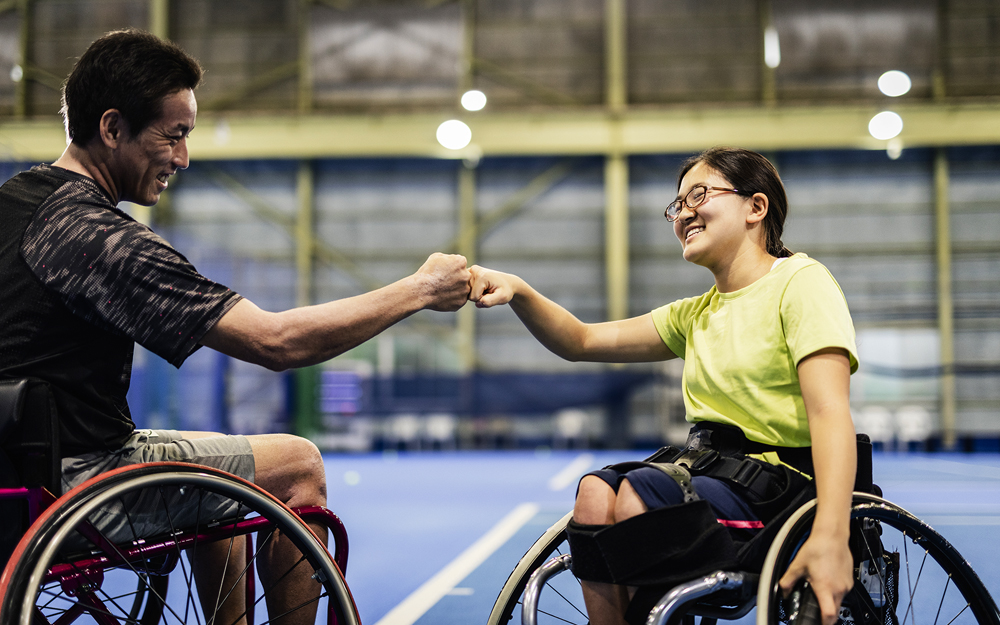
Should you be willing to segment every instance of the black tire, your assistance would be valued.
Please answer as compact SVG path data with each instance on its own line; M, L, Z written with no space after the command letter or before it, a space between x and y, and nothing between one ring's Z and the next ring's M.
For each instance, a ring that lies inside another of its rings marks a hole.
M969 564L950 543L928 525L898 506L878 497L856 493L852 510L852 542L864 560L879 561L878 553L883 545L888 554L898 553L899 568L895 583L886 580L892 574L880 572L879 567L865 567L873 573L872 580L876 587L885 588L891 600L893 585L898 589L895 617L877 613L886 609L876 607L876 618L883 622L941 624L978 623L982 625L1000 625L1000 614L988 591ZM803 506L791 516L779 532L768 553L760 576L757 605L757 625L772 625L781 621L778 582L800 546L809 535L815 513L815 500ZM854 620L860 625L862 617ZM870 528L862 533L862 527Z
M572 515L571 511L550 527L532 546L519 561L499 593L488 620L488 625L521 624L521 598L530 575L550 558L568 552L565 529ZM546 618L552 614L552 623L587 623L586 613L579 590L579 583L570 572L549 581L539 603L538 621L540 625L546 623Z
M213 623L212 608L207 618L196 589L191 564L200 549L218 549L225 555L247 543L247 536L253 536L253 549L246 549L246 565L239 571L213 571L219 578L230 574L230 583L209 589L207 605L223 604L231 592L241 593L263 585L254 575L256 558L277 534L298 550L289 569L304 565L319 582L319 599L311 598L290 609L314 610L318 604L322 623L328 614L340 625L359 624L355 606L338 567L324 546L298 516L263 490L223 471L192 465L161 463L137 465L96 478L63 497L34 524L17 548L0 583L0 623L29 625L40 612L50 622L70 610L82 610L81 622L92 622L96 610L87 604L86 596L98 599L112 622L137 622L134 615L141 613L139 623ZM170 536L182 534L187 542L158 555L138 555L123 563L120 555L126 548L152 547L161 539L174 543ZM256 611L258 622L277 592L257 591L257 601L231 600L230 606ZM202 503L208 500L231 507L234 517L214 522L200 519ZM69 593L59 581L46 580L54 566L78 573L86 592L79 592L80 582ZM84 538L80 528L118 518L114 515L125 515L118 528ZM135 536L135 525L152 521L170 527L166 534ZM139 512L150 508L134 505L140 499L158 502L157 517ZM284 576L271 565L272 588L279 588ZM186 514L194 526L176 527L174 521ZM254 527L237 529L236 520L251 520ZM122 540L122 526L128 527L132 535ZM170 592L163 594L167 574ZM98 562L103 557L118 562ZM99 547L100 540L111 539Z

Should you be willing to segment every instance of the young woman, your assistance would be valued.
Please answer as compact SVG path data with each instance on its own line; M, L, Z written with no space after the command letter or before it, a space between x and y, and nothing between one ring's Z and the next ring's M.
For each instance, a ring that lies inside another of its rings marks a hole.
M849 511L856 470L856 440L849 409L849 376L857 367L854 330L844 296L826 267L802 254L792 254L780 243L788 201L777 171L762 155L738 148L713 148L686 161L679 174L677 198L665 211L683 248L683 258L711 270L716 284L702 296L676 301L641 317L586 325L517 276L474 266L470 297L481 309L508 303L532 334L552 352L571 361L638 362L685 358L683 386L687 418L702 433L729 428L745 439L744 452L774 451L756 456L773 468L803 450L809 476L814 478L819 505L812 532L780 583L786 594L803 576L809 580L817 596L825 625L834 624L842 597L853 586L851 554L848 547ZM662 471L645 467L633 471L597 470L580 480L571 529L591 533L685 501L684 489ZM698 474L691 482L696 495L707 501L721 524L738 532L756 532L775 512L762 505L760 495L732 481ZM632 588L601 581L584 581L584 595L592 624L622 624Z

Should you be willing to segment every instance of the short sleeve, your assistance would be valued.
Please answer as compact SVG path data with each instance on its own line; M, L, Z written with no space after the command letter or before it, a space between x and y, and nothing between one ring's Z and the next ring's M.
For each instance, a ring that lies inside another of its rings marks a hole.
M203 336L241 298L235 292L199 274L187 260L156 234L121 211L73 192L57 195L41 206L25 233L21 249L22 257L43 285L56 294L73 313L100 327L126 336L178 367L197 349Z
M824 348L843 348L849 355L851 374L857 370L858 362L854 328L845 297L835 279L822 264L813 263L797 271L789 281L781 299L781 318L787 346L796 367L803 358Z
M687 343L692 321L698 313L705 308L715 291L714 287L707 293L698 297L682 299L653 310L651 314L655 327L665 345L679 358L685 358Z

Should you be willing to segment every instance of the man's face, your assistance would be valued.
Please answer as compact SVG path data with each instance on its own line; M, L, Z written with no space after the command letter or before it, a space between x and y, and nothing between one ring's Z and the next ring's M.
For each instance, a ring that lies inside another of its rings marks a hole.
M168 185L167 179L179 170L187 168L189 162L186 141L195 124L197 104L192 90L186 89L169 94L164 98L162 115L136 136L129 136L126 132L126 138L119 146L119 152L116 156L119 199L147 206L155 204Z

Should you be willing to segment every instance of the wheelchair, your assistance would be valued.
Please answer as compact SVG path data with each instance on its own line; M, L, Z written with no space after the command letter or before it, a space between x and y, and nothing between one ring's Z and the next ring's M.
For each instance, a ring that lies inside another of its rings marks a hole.
M348 545L345 527L333 513L322 507L291 509L260 488L224 471L191 464L166 462L127 466L95 477L58 498L51 494L59 491L58 425L47 385L36 380L4 380L0 382L0 478L1 556L9 556L0 581L0 620L1 624L75 623L124 624L191 623L210 624L317 621L345 625L357 625L360 619L343 575L347 565ZM325 528L333 537L336 555L332 556L308 524ZM226 511L219 518L206 518L202 508ZM292 571L300 581L307 574L314 584L292 584ZM283 548L273 549L279 539Z
M855 584L842 603L838 625L950 625L964 623L1000 625L1000 612L986 587L961 554L935 530L902 508L882 498L877 485L873 493L855 491L851 512L851 546L855 569ZM761 565L741 570L719 570L666 589L639 588L639 593L653 591L652 608L645 619L646 625L693 625L697 616L703 625L715 625L718 619L734 620L746 616L756 607L756 625L789 623L793 606L787 605L777 584L811 530L817 500L811 499L762 532L771 540ZM561 572L573 570L565 529L572 516L571 511L549 528L523 556L498 594L487 625L558 623L588 623L580 582L572 575L557 577Z

